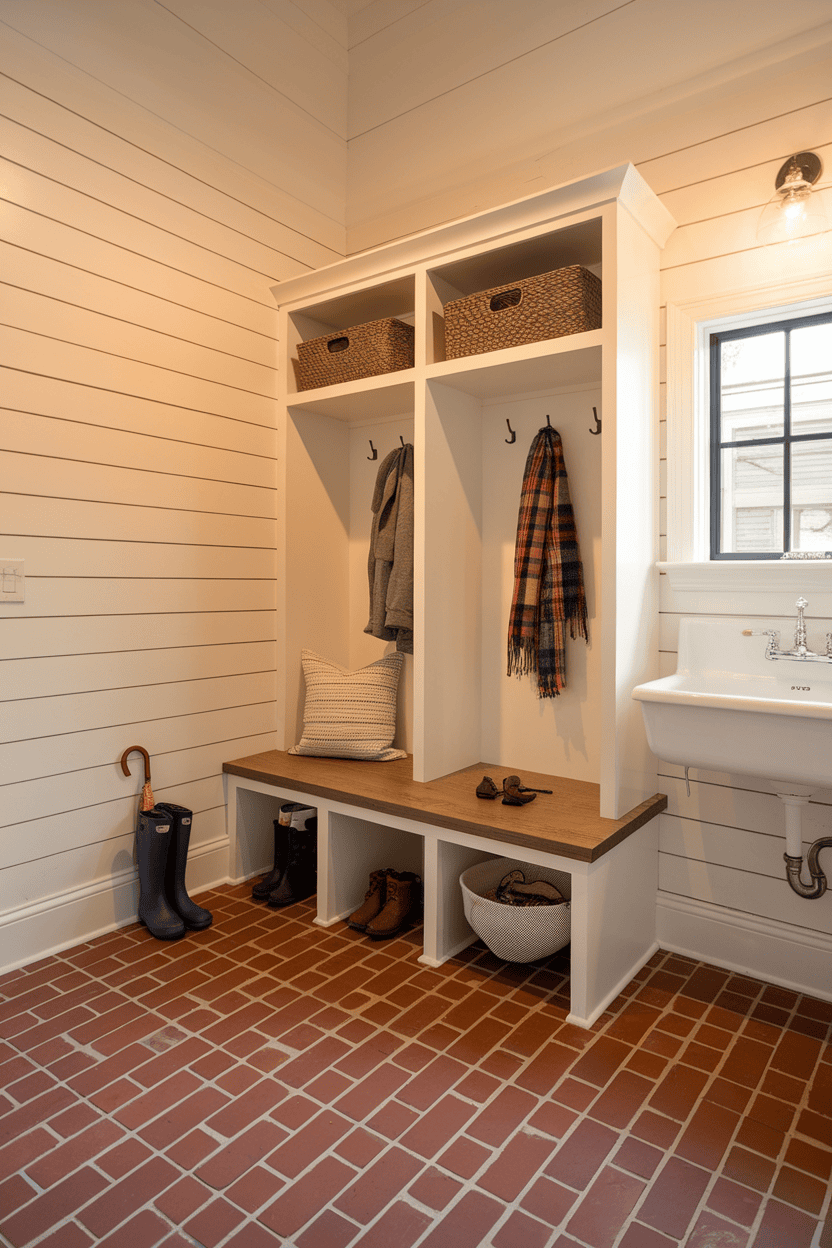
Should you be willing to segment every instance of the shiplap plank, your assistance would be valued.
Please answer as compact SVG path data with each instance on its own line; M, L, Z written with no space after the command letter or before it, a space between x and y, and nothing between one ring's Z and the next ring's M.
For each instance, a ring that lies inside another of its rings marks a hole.
M94 382L68 385L61 379L33 375L6 365L2 372L2 405L4 430L12 412L72 421L89 430L96 439L107 440L101 430L116 429L131 435L120 442L120 453L129 453L129 447L140 447L143 438L168 460L173 455L188 456L217 452L216 463L228 466L225 475L237 480L263 481L259 474L273 475L276 456L276 433L274 425L266 426L169 405L160 400L149 402L139 397L115 393L98 387ZM261 457L266 463L259 465L249 464L251 457Z
M87 617L129 615L140 619L155 615L161 603L163 614L206 612L221 610L250 611L274 611L276 604L276 591L273 576L256 580L224 579L142 580L139 594L131 578L90 578L62 575L46 576L27 573L26 600L20 604L7 604L6 620L50 618L62 620L75 616Z
M7 200L18 207L34 209L113 244L119 244L142 256L149 257L256 302L265 303L263 293L268 288L270 277L280 281L298 268L295 264L285 264L283 272L253 270L195 243L170 229L164 229L122 209L114 208L90 195L76 190L37 172L0 157L0 170Z
M52 458L89 461L127 470L150 471L271 491L275 490L275 469L273 460L262 457L235 454L226 450L144 436L140 432L101 429L83 423L6 410L0 431L0 444L5 450L26 453L48 451ZM177 430L173 423L169 430L172 435Z
M430 12L434 0L370 0L369 3L354 6L354 10L350 13L348 23L348 40L350 49L372 38L387 27L402 20L415 10L423 8Z
M141 756L135 755L130 777L124 776L119 763L122 748L113 759L99 760L103 765L79 769L67 774L50 776L4 786L0 826L32 822L70 810L80 810L103 803L114 803L127 794L136 799L136 791L140 791L143 778ZM217 776L222 783L222 763L228 759L230 751L240 748L244 755L267 747L268 734L249 734L234 743L220 741L178 750L152 759L152 777L154 796L162 801L161 792L175 785L196 784ZM14 854L18 861L32 859L31 844ZM86 829L80 823L74 836L77 845L86 843ZM42 846L42 852L56 852L56 847ZM0 869L10 861L0 858Z
M671 814L662 815L659 843L660 852L669 853L761 874L767 874L780 878L786 845L782 806L776 798L772 798L780 808L778 825L776 819L761 820L761 826L749 828ZM829 807L807 806L803 834L803 854L807 852L814 840L832 834L832 812ZM745 809L752 810L751 803ZM762 800L764 795L756 795Z
M21 330L104 352L117 358L123 358L241 390L271 397L276 395L276 370L271 366L258 364L206 347L170 337L164 332L130 324L109 314L90 311L65 300L12 286L3 286L0 294L5 322Z
M0 241L0 273L4 282L13 287L56 300L73 309L79 308L113 318L113 324L139 327L167 337L173 343L193 346L272 370L276 364L276 341L265 336L183 307L104 277L89 273L69 263L60 262L14 245Z
M736 173L763 191L763 201L773 192L773 179L779 165L793 151L829 142L829 83L832 72L832 52L827 39L820 39L810 55L785 61L768 75L769 90L765 88L764 74L742 79L710 99L698 97L696 108L688 108L673 118L672 135L676 140L657 147L639 164L644 175L659 196L701 184L706 194L712 179ZM768 176L761 166L770 161Z
M707 863L668 854L659 854L659 889L678 895L805 928L809 931L832 933L832 895L828 893L820 899L808 901L795 894L788 885L784 872L781 879L711 863Z
M110 541L104 536L101 540L44 538L19 536L15 540L16 551L12 557L26 559L27 589L30 576L65 577L69 568L76 577L122 577L133 583L136 604L148 605L146 581L172 578L192 581L200 579L221 580L273 579L275 572L275 552L248 549L192 546L167 546L160 544Z
M231 236L232 249L238 237L284 255L295 262L298 273L334 262L343 255L343 239L333 222L307 205L302 205L274 186L270 188L268 208L254 206L251 185L235 186L244 175L239 167L226 168L223 189L176 166L174 152L166 159L167 144L157 135L156 151L149 151L121 133L113 133L113 117L103 126L9 76L3 75L3 113L22 126L121 177L199 215ZM149 136L146 128L141 142L146 146ZM265 188L259 187L261 200Z
M274 669L274 644L270 642L188 645L176 648L127 651L1 660L0 665L0 701L48 698L93 690L133 687L145 683L154 685L266 671Z
M184 257L199 255L198 265L213 264L213 257L232 262L248 273L273 275L277 282L310 270L294 258L216 223L199 211L158 194L155 189L102 165L99 158L94 160L78 154L29 127L7 120L4 127L4 158L13 165L81 195L92 205L103 205L124 215L122 230L133 232L134 225L151 226L188 243L183 252ZM144 235L141 228L136 237L140 247Z
M242 226L236 217L228 221L259 237L260 221L272 222L278 230L284 226L342 256L344 240L343 201L337 211L326 210L310 196L300 200L290 167L283 167L283 181L274 174L262 177L193 138L140 105L80 71L63 59L7 26L4 31L2 64L9 76L33 95L39 95L54 114L38 114L31 103L15 116L39 124L46 115L45 132L65 141L67 137L53 116L58 109L72 126L74 117L90 133L82 148L93 156L101 149L109 166L129 170L134 167L140 180L174 193L170 184L159 179L171 176L175 188L184 183L186 190L174 196L187 202L202 197L208 209L222 221L229 210L242 213ZM312 256L307 259L315 268L321 263ZM112 147L104 146L112 135Z
M72 654L115 651L252 642L270 642L274 640L275 624L272 611L217 610L212 612L170 614L165 611L163 602L159 615L85 617L81 626L69 629L67 619L4 619L2 659L67 655L68 639L72 639Z
M95 454L93 447L78 447L78 459L65 460L38 453L5 452L7 471L14 473L15 486L21 493L40 494L59 498L66 497L146 506L151 500L166 508L233 516L273 518L275 506L274 490L268 487L239 485L202 478L189 478L165 472L162 460L159 469L146 471L85 462L80 456ZM110 537L103 512L100 536ZM141 536L135 525L130 539L135 541Z
M776 173L781 163L782 148L768 132L768 126L760 126L761 135L755 135L754 147L749 157L759 150L760 159L751 166L721 174L710 175L678 189L664 192L660 197L677 222L679 229L694 223L715 219L728 214L742 212L756 206L759 212L773 192ZM832 154L832 143L811 145L826 166ZM828 133L832 133L832 126L827 121L823 128ZM828 105L817 105L816 110L827 111Z
M671 268L663 268L661 274L662 297L666 302L678 304L723 295L733 291L757 288L782 283L785 265L796 283L803 278L812 279L825 272L832 272L832 232L791 242L759 247L749 241L745 247L736 252L700 259Z
M568 63L584 41L579 28L610 11L606 0L563 0L557 5L525 5L521 22L516 12L499 0L437 0L398 15L398 20L388 21L368 37L350 47L351 78L349 108L351 138L388 123L405 112L411 112L453 92L457 99L467 84L486 78L479 90L487 100L492 91L500 98L503 72L514 61L527 80L536 73L530 66L551 42L562 60L561 75L571 76ZM550 84L557 97L558 80L554 76ZM511 108L511 96L502 99L503 106ZM449 111L454 105L445 98L443 107Z
M783 803L773 792L742 787L742 779L736 786L707 783L692 778L688 798L684 778L663 776L662 791L668 795L667 815L700 828L729 829L731 833L776 837L781 844L779 854L785 853L785 816ZM823 802L811 802L803 808L804 841L810 843L819 837L829 835L832 827L832 808Z
M69 382L92 383L105 389L189 408L270 426L274 423L274 400L266 396L126 359L89 347L83 347L8 326L0 326L0 358L14 360L15 367L21 370L63 379Z
M275 696L274 674L255 673L186 681L156 686L150 684L129 688L87 692L16 702L13 717L7 716L0 725L0 741L32 740L66 732L76 732L116 725L128 726L146 719L150 707L154 709L159 718L175 718L207 711L261 703Z
M166 0L166 8L276 91L345 139L346 134L347 79L348 67L345 52L332 40L326 41L328 72L321 72L320 39L312 43L298 31L296 23L286 22L283 17L289 6L278 12L253 0L237 0L231 9L224 0Z
M275 710L273 701L265 700L261 703L172 718L149 717L136 723L62 734L42 739L34 748L30 741L0 744L0 782L3 786L89 768L101 768L104 760L118 762L126 747L134 741L141 742L150 754L152 776L159 774L158 763L162 755L177 753L213 743L225 743L226 758L242 756L236 747L242 738L274 734ZM133 776L143 777L142 758L134 754L128 761Z
M217 516L181 510L170 510L160 506L144 507L32 495L7 495L4 501L4 532L10 536L15 535L100 538L104 524L108 539L146 542L273 549L275 544L275 521L267 519L223 515Z
M347 40L347 25L345 16L328 0L305 0L302 8L292 0L260 0L261 4L315 47L344 73L348 70Z
M6 240L14 245L75 269L88 272L167 301L173 306L195 311L214 318L222 325L226 322L272 339L275 331L275 310L262 299L245 297L189 272L174 260L170 265L153 256L145 256L132 249L130 240L124 237L112 242L99 239L84 226L66 223L48 212L45 203L24 207L8 202L2 206Z
M60 0L41 0L35 10L24 4L3 10L5 23L158 117L172 120L181 131L263 179L274 180L274 169L281 169L281 181L292 184L294 194L338 219L346 153L344 137L259 80L223 52L151 0L133 0L130 5L101 5L98 0L76 0L70 11Z

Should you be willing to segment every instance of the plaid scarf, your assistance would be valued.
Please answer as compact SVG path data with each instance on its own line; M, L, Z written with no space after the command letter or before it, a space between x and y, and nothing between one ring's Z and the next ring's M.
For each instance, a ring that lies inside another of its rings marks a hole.
M535 436L526 461L519 512L515 554L515 580L508 635L508 674L536 673L539 698L555 697L566 686L565 669L564 623L569 622L572 639L579 635L588 640L587 612L580 555L560 435L548 425Z

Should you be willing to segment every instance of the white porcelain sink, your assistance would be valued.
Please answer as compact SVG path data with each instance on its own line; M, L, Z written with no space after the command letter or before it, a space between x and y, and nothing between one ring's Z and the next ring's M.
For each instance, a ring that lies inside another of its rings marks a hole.
M715 771L743 774L792 785L832 788L832 663L806 662L786 658L766 660L767 637L742 635L744 629L780 628L782 647L791 648L793 626L790 621L753 622L684 618L680 623L677 672L673 675L635 687L632 697L640 701L650 747L661 760ZM823 634L809 638L810 648L817 649Z

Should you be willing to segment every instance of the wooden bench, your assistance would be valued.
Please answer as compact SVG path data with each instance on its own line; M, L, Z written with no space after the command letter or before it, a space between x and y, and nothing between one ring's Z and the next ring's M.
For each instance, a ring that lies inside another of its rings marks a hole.
M519 808L476 798L475 787L486 773L499 785L512 769L484 762L428 783L413 782L410 758L387 763L298 757L276 749L225 763L231 872L239 882L272 866L273 824L280 803L299 800L318 809L318 876L317 923L328 926L341 920L362 902L371 870L389 866L418 872L424 880L424 949L420 961L435 967L477 939L464 916L458 877L469 866L495 855L553 867L571 875L571 1022L588 1027L654 951L657 878L657 816L667 805L666 797L658 793L618 820L599 817L599 787L595 784L532 772L519 772L525 785L554 790Z

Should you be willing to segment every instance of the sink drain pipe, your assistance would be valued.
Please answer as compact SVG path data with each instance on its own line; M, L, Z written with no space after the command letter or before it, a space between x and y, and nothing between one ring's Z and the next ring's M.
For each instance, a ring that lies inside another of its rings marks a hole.
M784 803L786 823L786 841L787 847L784 858L788 883L794 892L805 899L818 899L825 894L828 884L827 878L819 864L819 854L825 848L832 848L832 837L824 837L817 840L812 844L806 856L807 865L812 879L811 885L803 883L801 876L803 862L802 847L802 807L809 802L809 795L789 793L777 793L778 798Z

